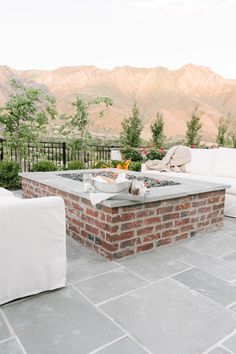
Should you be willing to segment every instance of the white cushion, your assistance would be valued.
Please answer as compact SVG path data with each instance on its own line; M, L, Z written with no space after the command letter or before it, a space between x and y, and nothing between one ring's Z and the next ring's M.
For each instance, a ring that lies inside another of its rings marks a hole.
M226 189L226 193L236 195L236 179L234 178L219 176L207 175L209 176L203 175L182 173L180 177L180 174L178 177L177 175L174 177L184 178L193 179L201 181L211 182L214 183L218 183L231 186L231 188Z
M3 205L5 204L3 203L8 203L10 201L14 202L16 200L14 199L20 200L20 198L13 196L15 195L12 195L8 196L2 196L0 199L0 206Z
M41 292L65 286L66 278L65 210L63 198L57 197L50 197L31 199L25 199L4 197L0 199L0 266L0 305L12 300Z
M13 196L13 193L6 189L0 187L0 197Z
M219 148L218 151L213 170L213 175L219 176L232 177L236 178L236 149L232 148Z
M225 198L225 208L224 215L231 217L232 217L236 218L236 197L235 195L227 194Z
M224 177L222 176L204 175L189 173L169 172L160 172L152 170L153 171L145 171L146 174L149 174L156 175L157 178L159 176L164 177L171 177L189 179L209 182L216 183L220 183L226 185L230 185L231 187L226 190L226 194L231 194L236 196L236 178Z
M186 163L185 168L186 172L199 174L206 175L212 174L213 167L218 151L218 149L191 149L191 160L187 165Z

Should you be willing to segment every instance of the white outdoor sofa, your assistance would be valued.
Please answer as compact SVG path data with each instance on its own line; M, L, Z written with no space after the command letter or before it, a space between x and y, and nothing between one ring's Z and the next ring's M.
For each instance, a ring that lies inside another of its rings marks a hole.
M15 197L12 193L0 187L0 305L13 300L45 291L63 287L66 283L66 248L65 211L63 198L58 197L49 197L33 199L23 199Z
M185 173L171 172L162 172L151 170L147 170L145 164L142 165L142 172L164 176L172 177L185 178L210 182L216 182L231 185L231 188L226 190L225 211L225 216L236 217L236 149L230 148L221 148L205 149L191 149L191 162L185 165L186 171Z

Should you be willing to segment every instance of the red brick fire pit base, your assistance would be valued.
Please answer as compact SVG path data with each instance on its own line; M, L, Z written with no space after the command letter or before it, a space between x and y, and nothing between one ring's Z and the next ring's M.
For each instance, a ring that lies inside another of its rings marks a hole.
M93 208L88 200L79 196L48 186L42 182L37 182L23 177L22 181L23 197L28 198L57 195L63 197L66 207L67 229L67 233L76 240L89 247L108 259L113 260L145 251L167 244L195 236L197 233L218 228L223 226L223 221L225 190L220 190L211 192L196 194L184 197L177 198L122 207L110 207L99 205Z

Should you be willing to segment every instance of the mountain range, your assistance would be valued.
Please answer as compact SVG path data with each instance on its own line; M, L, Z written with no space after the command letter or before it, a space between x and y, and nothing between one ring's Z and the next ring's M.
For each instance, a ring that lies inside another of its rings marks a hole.
M199 106L198 111L202 118L202 135L204 140L214 141L216 135L219 118L224 114L231 113L232 121L232 129L236 129L236 80L225 79L207 67L188 64L177 70L170 70L164 67L148 68L138 68L129 66L117 67L113 69L102 69L92 66L63 67L53 70L16 70L6 66L0 66L0 106L8 99L10 92L10 79L15 78L45 90L56 98L58 112L68 114L73 112L72 103L76 96L81 95L89 99L98 96L108 96L113 99L113 106L107 109L103 118L96 118L93 111L94 121L91 130L94 134L106 137L117 136L121 128L121 121L131 113L132 106L136 102L140 109L144 127L142 136L146 139L150 137L150 125L154 120L157 112L162 112L165 120L165 135L179 138L185 134L186 123L195 107Z

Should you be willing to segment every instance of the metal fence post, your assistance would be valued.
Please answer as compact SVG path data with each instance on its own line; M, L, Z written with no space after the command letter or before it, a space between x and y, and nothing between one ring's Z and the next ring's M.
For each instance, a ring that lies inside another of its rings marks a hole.
M65 168L66 164L66 142L64 142L62 143L63 157L63 165Z
M3 145L3 139L0 139L0 161L2 161L4 156Z

